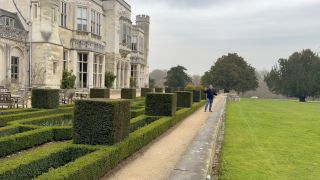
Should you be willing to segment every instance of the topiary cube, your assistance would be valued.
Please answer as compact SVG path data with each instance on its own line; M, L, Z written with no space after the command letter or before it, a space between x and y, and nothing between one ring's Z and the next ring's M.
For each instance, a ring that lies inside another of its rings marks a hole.
M201 100L201 94L202 94L200 90L185 90L188 91L193 92L193 102L200 102Z
M173 93L174 92L173 88L167 87L165 89L165 93Z
M201 98L202 100L206 100L207 98L206 94L202 89L201 94Z
M163 93L164 89L165 88L155 88L155 92L158 93Z
M59 90L57 89L33 89L32 91L31 104L33 108L38 108L51 109L58 108L59 104Z
M154 88L141 88L141 97L146 97L146 94L149 93L153 93L154 92Z
M136 97L136 89L132 88L124 88L122 89L121 90L121 99L135 99Z
M146 99L146 104L145 111L146 115L151 116L174 116L177 108L177 94L171 93L164 94L162 93L153 93L151 94L147 94Z
M129 132L128 130L129 126L130 118L130 100L115 100L93 99L88 100L79 100L75 102L74 115L73 130L74 128L73 136L74 142L78 144L105 145L112 145L119 142L128 136Z
M187 91L179 91L175 92L177 95L177 107L185 107L189 108L192 107L193 101L193 92Z
M94 88L90 89L90 98L105 98L109 99L110 97L110 89L97 88Z

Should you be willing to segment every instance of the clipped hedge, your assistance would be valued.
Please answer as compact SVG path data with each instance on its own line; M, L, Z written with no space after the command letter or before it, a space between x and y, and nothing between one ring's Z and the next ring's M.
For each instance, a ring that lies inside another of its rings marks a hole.
M128 129L130 118L130 101L126 100L107 100L91 99L89 100L79 100L75 102L74 119L74 142L78 144L90 144L94 145L98 144L107 145L111 145L118 142L122 140L128 136Z
M173 93L161 94L163 93L156 93L152 94L147 94L146 100L145 111L146 115L153 116L174 116L177 106L177 95Z
M10 159L6 161L2 162L2 166L0 168L0 179L31 179L36 177L46 172L50 169L59 167L64 165L76 159L93 151L94 150L81 147L74 147L69 143L63 143L56 143L51 145L47 145L26 153L24 156L19 156L14 159Z
M109 146L101 149L82 157L75 160L75 161L65 165L65 166L54 169L52 169L47 173L43 174L35 179L40 180L54 179L61 180L72 180L76 179L87 180L98 179L112 169L122 160L141 149L144 146L162 134L170 128L203 106L204 102L196 103L190 108L186 108L178 111L174 117L164 117L145 126L137 130L130 134L130 136L123 141L113 146Z
M160 119L160 117L152 116L140 115L142 116L139 116L130 120L130 132L133 132L140 128L146 126L144 125L149 124L159 119Z
M122 89L121 90L121 99L135 99L136 97L136 89L132 88L124 88Z
M187 91L178 91L176 92L177 96L177 107L192 107L193 101L193 92Z
M66 107L61 107L58 109L42 110L38 111L24 112L25 113L12 114L0 116L0 127L8 125L6 124L12 121L23 120L24 120L28 118L41 117L42 117L54 114L61 113L72 113L73 111L73 107L65 106Z
M164 88L155 88L155 92L158 93L163 93L164 92Z
M131 118L134 118L144 114L145 112L145 108L143 107L140 108L131 110Z
M202 89L201 94L201 98L202 100L206 100L207 98L206 94Z
M202 99L201 94L202 94L200 90L185 90L188 91L193 92L193 102L199 102L202 100L201 97Z
M141 97L146 97L146 94L149 93L153 93L154 92L154 88L141 88Z
M93 88L91 89L90 90L90 98L103 98L110 99L110 89L97 88Z
M32 90L32 94L31 103L33 108L38 108L51 109L58 108L59 104L59 90L57 89L34 89Z

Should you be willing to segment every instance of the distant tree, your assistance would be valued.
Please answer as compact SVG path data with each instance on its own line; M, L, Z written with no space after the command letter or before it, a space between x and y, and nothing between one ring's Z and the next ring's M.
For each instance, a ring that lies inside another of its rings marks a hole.
M158 87L163 87L166 80L167 72L167 70L163 70L155 69L157 70L153 70L150 74L150 78L151 78L155 80L155 86Z
M179 66L173 67L168 71L166 79L165 85L171 87L185 87L186 84L192 82L192 80L190 76L184 71L188 70L184 67L182 66L177 65Z
M237 91L238 93L256 89L258 85L257 77L255 73L255 69L250 65L241 57L237 53L231 54L230 53L227 55L225 55L218 59L217 61L211 68L202 78L202 82L205 86L212 84L216 88L223 89L228 92L231 90Z
M72 71L68 72L70 71L63 71L63 72L60 88L63 89L73 89L75 87L75 83L76 77L77 76L73 75Z
M198 86L201 85L201 76L199 75L193 75L192 78L192 82L194 86Z
M134 78L130 78L130 88L136 88L137 84L135 79Z
M155 79L149 78L149 88L154 88L155 86Z
M279 59L278 63L272 69L265 77L265 81L271 91L275 93L298 98L300 102L305 102L307 97L311 96L312 97L320 95L320 58L315 53L308 49L301 52L296 52L291 55L288 59Z
M111 72L106 72L105 75L105 85L107 88L111 88L113 85L114 81L116 78L116 76Z

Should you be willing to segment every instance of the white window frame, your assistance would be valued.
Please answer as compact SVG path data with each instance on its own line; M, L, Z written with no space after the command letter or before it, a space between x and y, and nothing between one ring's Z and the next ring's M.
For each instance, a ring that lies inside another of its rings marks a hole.
M18 82L19 80L20 72L19 74L20 69L19 66L20 62L20 58L15 56L12 56L11 59L11 81L14 82ZM16 63L13 63L14 58L16 61L17 59ZM15 68L17 69L14 69Z
M88 31L88 9L87 7L77 6L76 9L76 30L86 32ZM84 13L85 11L85 15Z
M61 1L60 8L60 26L65 27L67 27L67 21L68 9L67 2L63 1Z
M89 77L88 68L89 63L88 59L89 54L84 52L79 52L78 55L78 66L77 70L78 80L78 87L81 88L88 88ZM83 80L86 75L86 82ZM84 71L84 67L86 66L86 71ZM86 59L84 58L86 55Z
M102 83L103 77L102 79L103 75L103 67L104 63L103 56L99 55L95 55L94 57L93 68L93 86L96 88L102 88L103 86L103 81Z

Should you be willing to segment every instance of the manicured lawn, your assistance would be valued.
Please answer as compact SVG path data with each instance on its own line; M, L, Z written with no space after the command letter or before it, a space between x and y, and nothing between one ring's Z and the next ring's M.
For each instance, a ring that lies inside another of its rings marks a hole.
M320 179L320 103L301 103L293 101L277 100L266 100L242 99L241 103L229 103L227 110L225 136L222 152L220 172L220 179L252 180L275 179L283 180Z

